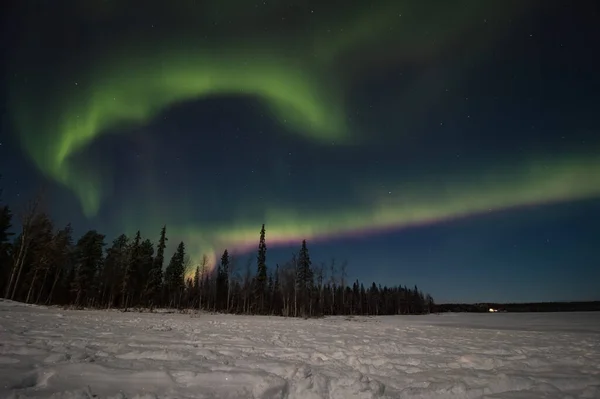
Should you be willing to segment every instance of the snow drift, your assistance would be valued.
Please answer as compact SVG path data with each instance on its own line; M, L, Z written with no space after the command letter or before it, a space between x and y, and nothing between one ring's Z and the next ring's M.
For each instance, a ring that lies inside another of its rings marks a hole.
M312 320L252 316L160 314L99 311L75 311L22 305L8 301L0 301L0 398L212 398L461 398L600 398L600 313L526 314L460 314L395 317L336 317Z

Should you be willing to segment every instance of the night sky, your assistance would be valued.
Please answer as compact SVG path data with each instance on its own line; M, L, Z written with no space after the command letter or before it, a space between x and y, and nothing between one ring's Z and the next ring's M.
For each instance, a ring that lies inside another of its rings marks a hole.
M395 1L297 0L244 1L12 0L2 22L4 59L0 159L2 200L18 210L43 187L49 211L59 226L71 221L78 235L93 227L106 234L108 243L119 233L140 231L155 241L166 223L171 250L182 239L196 262L205 253L214 259L225 247L236 255L240 270L257 247L261 223L266 223L269 268L286 261L306 238L314 263L348 260L348 279L385 284L417 284L440 302L584 300L600 299L600 66L598 54L600 7L596 1Z

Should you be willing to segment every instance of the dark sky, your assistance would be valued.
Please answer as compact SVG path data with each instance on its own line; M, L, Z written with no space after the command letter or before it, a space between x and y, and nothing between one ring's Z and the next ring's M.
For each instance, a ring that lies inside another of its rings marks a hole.
M306 238L314 263L348 260L348 278L387 284L417 284L439 302L585 300L600 299L600 86L598 52L600 6L595 1L311 1L307 0L243 1L22 0L10 2L4 20L3 119L0 152L3 200L17 209L44 187L48 209L59 224L72 222L78 234L95 227L111 240L119 233L137 231L155 240L163 223L167 225L171 245L184 240L194 261L220 253L226 247L237 256L240 269L257 246L261 223L266 223L269 267L287 260Z

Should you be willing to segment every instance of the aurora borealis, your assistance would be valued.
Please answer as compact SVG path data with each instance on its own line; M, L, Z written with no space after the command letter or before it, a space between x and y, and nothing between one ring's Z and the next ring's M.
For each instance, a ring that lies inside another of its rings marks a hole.
M63 0L57 3L29 0L11 5L5 87L8 122L3 129L2 167L7 195L30 191L43 184L51 184L53 214L81 229L93 226L110 234L139 230L154 238L163 224L168 225L171 246L183 239L197 261L204 253L214 260L224 248L243 256L255 248L261 223L266 223L269 248L286 250L305 239L316 246L337 244L332 256L348 260L354 274L364 276L369 267L353 260L362 243L379 239L396 243L377 274L384 279L414 279L408 271L394 270L392 254L423 227L446 229L458 222L448 240L460 233L460 223L470 219L491 242L524 242L567 230L564 222L600 220L600 126L594 114L599 96L591 88L599 81L579 39L599 28L581 28L593 13L564 2L543 6L535 2L438 1L424 6L411 1L353 3L334 1L279 0L253 3L236 0L163 2ZM585 245L599 223L572 231L584 245L575 256L587 281L598 279L600 256ZM475 259L440 249L435 262L487 268L485 255ZM541 270L571 250L554 241L548 254L538 253L534 270ZM502 239L496 237L488 219L500 216L516 222ZM500 270L532 263L530 253L514 259L491 262ZM551 220L554 225L535 236L522 237L523 227ZM467 301L480 294L462 295L459 287L440 296ZM535 206L536 220L529 221L522 215ZM430 249L432 243L425 237L419 246ZM578 290L590 294L595 284ZM441 263L429 272L439 276Z

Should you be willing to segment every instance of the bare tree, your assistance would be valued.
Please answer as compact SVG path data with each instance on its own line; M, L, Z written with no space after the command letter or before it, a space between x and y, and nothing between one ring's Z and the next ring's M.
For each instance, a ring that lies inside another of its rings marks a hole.
M295 297L296 293L296 271L295 266L292 261L287 261L283 267L280 267L279 271L280 287L282 299L282 315L286 317L291 316L293 310L291 307Z
M47 298L45 302L45 304L51 304L52 302L53 295L57 284L60 279L63 269L62 265L57 265L57 269L54 276L54 279Z
M250 255L247 260L246 267L243 284L244 298L243 313L249 313L250 303L249 299L251 292L251 267L253 263L254 257L253 255Z
M54 278L47 298L45 304L51 304L53 293L65 267L67 260L70 255L71 248L71 237L72 229L69 223L65 228L61 230L55 235L54 244L54 251L53 268ZM38 296L37 303L39 303L42 292L41 288ZM44 284L46 280L46 275L44 278Z
M37 228L36 236L38 237L35 244L34 273L30 283L25 302L30 303L36 283L40 274L45 271L43 281L40 289L40 293L43 288L50 266L52 255L52 250L58 237L52 231L53 226L51 220L46 216L40 213L39 218L41 223Z
M22 273L24 262L28 253L31 243L31 237L33 233L33 225L36 218L39 215L42 201L42 195L40 192L32 201L27 204L25 208L20 214L20 219L22 227L18 248L19 249L14 260L13 266L11 270L9 281L5 293L5 298L14 299Z

